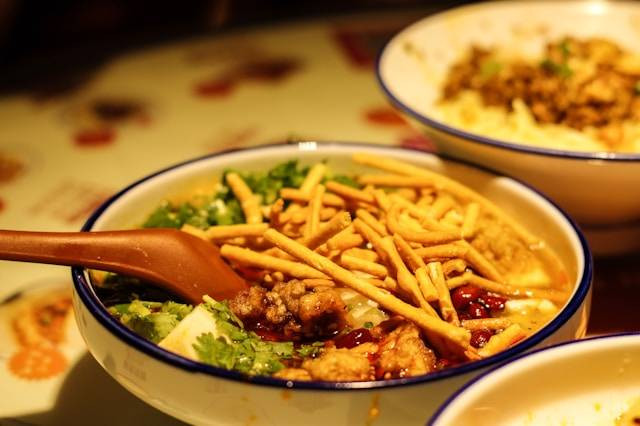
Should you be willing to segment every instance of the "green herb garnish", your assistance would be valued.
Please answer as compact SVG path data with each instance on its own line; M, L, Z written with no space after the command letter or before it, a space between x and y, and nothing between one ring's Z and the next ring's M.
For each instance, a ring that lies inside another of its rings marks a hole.
M302 345L297 349L297 354L301 357L305 358L318 356L322 351L324 347L324 342L314 342L314 343Z
M494 60L488 60L483 62L480 69L480 73L481 77L487 79L499 73L502 68L502 64Z
M121 304L115 305L109 308L109 312L117 318L126 326L138 334L156 343L160 341L169 334L186 315L191 312L192 306L171 301L162 303L158 302L146 302L136 300L127 304Z
M360 190L361 186L356 180L346 175L337 174L339 175L333 175L329 177L325 178L323 182L329 181L329 180L337 182L347 186L349 186Z
M251 173L244 173L236 171L243 179L254 193L261 196L263 204L271 204L278 198L280 189L284 187L289 187L298 188L302 183L308 172L309 167L299 167L297 160L292 160L280 164L272 168L266 173L261 173L257 172ZM225 174L229 172L231 170L226 170Z
M215 337L212 333L205 333L199 336L193 346L201 361L212 365L252 375L270 375L282 369L284 365L280 360L293 358L294 353L293 342L270 342L261 340L255 333L244 330L242 323L229 308L225 302L219 302L205 295L204 306L214 317L220 333L219 337Z
M566 62L570 55L570 48L569 41L566 39L560 43L559 47L563 57L564 61Z
M187 224L203 229L216 225L228 225L240 223L244 223L245 219L241 206L231 190L224 182L224 177L230 170L226 170L223 176L222 183L216 193L204 196L195 201L176 204L166 201L162 203L154 210L143 224L143 228L179 228ZM308 173L308 167L299 167L297 161L292 160L275 166L266 173L242 173L238 172L253 192L261 197L263 204L271 204L278 198L280 189L284 187L299 187Z
M563 78L567 78L571 76L573 72L566 62L560 63L555 62L550 59L546 59L541 62L541 67Z

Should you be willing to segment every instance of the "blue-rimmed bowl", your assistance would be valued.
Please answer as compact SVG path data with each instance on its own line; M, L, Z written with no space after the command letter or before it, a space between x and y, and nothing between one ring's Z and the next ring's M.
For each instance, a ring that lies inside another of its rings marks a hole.
M441 87L450 66L473 44L487 47L498 46L532 56L540 55L545 43L568 35L580 38L595 37L610 39L630 51L638 52L638 27L640 20L640 3L607 1L500 1L464 6L427 17L405 28L392 38L382 51L377 64L377 77L384 92L414 123L431 137L440 152L493 168L532 184L555 200L581 224L596 254L617 254L640 248L640 153L584 152L532 146L515 141L494 139L446 124L437 103L441 96Z
M428 426L446 426L543 425L615 425L618 417L632 405L640 402L640 333L630 333L597 337L565 343L519 356L505 364L480 375L455 393L434 415L428 422Z
M190 423L226 425L234 424L271 425L291 424L324 425L329 421L333 425L365 424L369 416L377 412L375 424L420 424L458 387L485 369L530 349L583 336L589 311L592 262L589 250L579 230L569 217L536 191L510 178L499 176L488 170L421 152L380 146L307 142L293 145L275 145L211 155L183 163L158 172L128 186L99 208L84 225L84 230L109 230L130 228L140 223L165 198L175 196L220 177L224 169L263 170L283 161L297 159L304 165L326 160L334 171L348 173L357 173L367 170L350 162L351 153L365 151L404 160L436 171L461 181L495 202L553 247L564 264L575 287L574 293L556 317L536 334L507 350L490 358L419 377L384 381L336 383L330 382L294 382L262 377L247 378L239 374L199 363L171 353L139 337L111 317L96 295L90 283L87 269L73 268L74 291L73 299L78 325L92 355L123 386L154 407Z

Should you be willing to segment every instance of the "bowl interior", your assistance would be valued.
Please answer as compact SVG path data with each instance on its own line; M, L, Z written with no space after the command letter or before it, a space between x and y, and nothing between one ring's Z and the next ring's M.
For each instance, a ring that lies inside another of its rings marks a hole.
M640 399L640 339L640 334L630 334L589 339L561 345L524 356L480 377L462 390L446 405L433 421L433 425L516 425L581 424L613 424L616 417L635 401Z
M378 76L383 88L394 101L415 118L442 130L449 131L450 127L441 122L442 117L435 105L440 97L440 89L450 66L473 44L488 48L492 46L504 46L520 55L539 57L545 44L550 41L569 35L581 38L592 37L603 37L615 42L628 51L638 51L637 39L639 35L640 5L633 2L568 1L550 2L493 2L461 7L425 18L404 29L391 40L380 55L378 66ZM466 137L470 134L462 132Z
M312 164L316 162L326 160L333 171L341 173L361 173L372 169L352 163L349 154L363 150L397 158L423 166L457 180L472 188L495 203L526 226L533 233L540 236L554 248L567 268L572 282L579 282L584 265L583 250L572 226L555 207L537 193L510 178L497 176L491 172L460 162L441 159L433 155L398 149L350 146L321 146L311 150L295 146L274 146L261 149L239 151L198 160L152 176L127 190L112 204L101 213L90 229L97 230L130 229L142 223L158 204L167 198L171 199L195 188L211 185L211 181L218 181L224 170L229 168L247 171L262 171L281 162L296 159L302 164Z
M483 194L527 226L529 230L545 239L555 250L567 269L571 282L575 283L575 293L559 315L532 338L524 341L505 352L470 365L452 368L429 376L438 377L458 374L464 371L485 366L527 349L553 334L575 312L585 299L589 285L591 262L588 249L578 230L568 217L538 193L510 178L497 176L491 172L460 162L442 159L434 155L415 151L365 145L337 144L326 144L318 145L314 144L276 145L226 153L194 160L168 169L146 178L125 189L104 206L85 226L84 230L109 230L133 228L140 224L159 203L168 197L177 196L195 187L209 184L219 178L225 169L231 168L241 170L264 170L284 161L297 159L304 165L326 160L332 170L341 173L355 173L369 169L353 164L349 158L352 153L365 151L399 159L423 166L454 178ZM92 289L83 289L94 309L101 309L100 303ZM109 328L117 334L126 334L124 327L113 318L109 318ZM164 349L145 347L147 351L152 350L155 357L163 358ZM89 283L88 274L84 270L85 281ZM386 386L387 382L381 382L379 386ZM76 281L76 285L82 286L82 282Z

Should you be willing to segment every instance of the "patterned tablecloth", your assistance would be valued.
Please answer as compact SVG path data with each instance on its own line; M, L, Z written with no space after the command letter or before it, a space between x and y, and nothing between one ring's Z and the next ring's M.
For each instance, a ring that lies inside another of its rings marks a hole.
M372 15L297 23L247 30L140 50L113 59L69 91L18 94L0 99L0 228L55 231L78 230L91 211L118 188L157 169L187 159L225 149L292 140L325 140L358 141L432 149L430 142L412 127L390 106L378 88L373 71L376 53L391 33L423 13ZM177 423L138 400L112 380L88 354L74 324L70 307L70 277L69 268L0 262L0 424L166 424ZM631 301L638 297L637 255L618 259L598 260L591 333L632 330L637 322Z

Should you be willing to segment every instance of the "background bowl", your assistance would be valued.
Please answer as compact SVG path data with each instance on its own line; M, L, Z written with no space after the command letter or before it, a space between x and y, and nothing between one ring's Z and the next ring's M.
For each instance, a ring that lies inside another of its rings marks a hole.
M285 160L297 159L306 164L327 160L331 168L338 172L355 173L366 170L350 162L351 153L363 151L400 159L432 169L465 183L492 200L543 238L554 248L566 267L575 288L573 295L557 316L536 334L507 350L487 359L419 377L384 381L339 383L325 382L294 382L262 377L247 379L239 374L192 361L166 351L134 334L108 314L91 287L86 269L73 269L74 288L73 301L79 328L93 357L123 386L154 407L190 423L227 425L232 424L270 425L291 424L325 424L328 420L334 425L365 424L372 413L378 412L375 424L420 424L457 388L484 369L530 349L583 336L589 311L592 260L584 239L571 219L542 196L521 183L466 164L415 151L363 145L337 144L318 145L314 141L293 145L278 145L218 154L194 160L161 171L130 185L99 208L84 226L83 230L102 230L130 228L141 222L161 200L220 176L224 169L263 170Z
M624 154L620 153L564 151L537 147L482 136L445 124L435 106L440 96L440 87L448 69L472 44L488 47L505 46L526 54L540 53L546 42L568 35L582 38L595 36L612 40L628 50L637 52L640 23L640 2L568 1L551 2L491 2L461 7L430 16L409 26L396 35L386 46L379 57L377 73L379 82L388 97L431 137L440 152L494 168L530 183L553 198L581 224L596 254L614 254L640 248L640 153Z
M501 424L537 426L556 424L579 425L616 424L615 420L627 406L640 398L640 334L634 333L592 338L563 344L521 356L500 367L480 375L450 398L428 423L433 426L456 425L491 426Z

